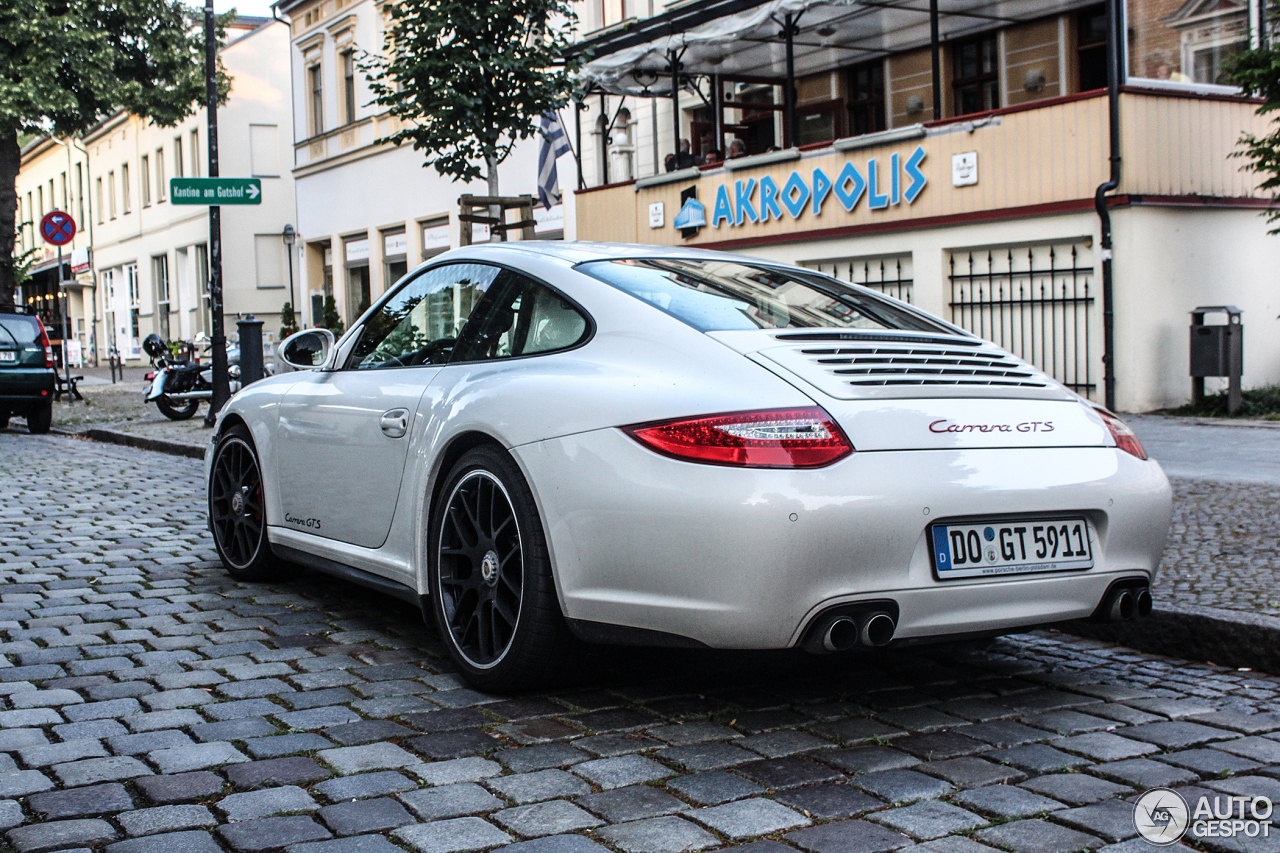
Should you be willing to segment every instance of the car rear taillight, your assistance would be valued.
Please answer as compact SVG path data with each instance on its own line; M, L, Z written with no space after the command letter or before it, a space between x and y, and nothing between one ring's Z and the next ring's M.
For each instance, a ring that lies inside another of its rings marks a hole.
M625 427L625 432L644 445L662 454L688 461L719 465L766 468L813 468L828 465L852 453L854 448L846 436L823 409L816 407L721 414Z
M40 338L40 342L43 346L45 357L45 368L54 368L55 364L52 345L42 324L41 323Z
M1142 460L1148 459L1148 455L1136 435L1128 425L1108 411L1099 408L1097 410L1115 441L1117 448L1129 453Z

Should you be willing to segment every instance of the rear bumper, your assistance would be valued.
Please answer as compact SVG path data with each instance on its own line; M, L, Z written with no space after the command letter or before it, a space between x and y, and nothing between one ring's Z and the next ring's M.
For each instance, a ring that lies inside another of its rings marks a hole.
M35 404L52 400L55 386L54 372L47 368L33 368L11 367L0 370L0 407L15 410L23 409Z
M1158 465L1106 447L859 452L827 468L807 471L740 469L691 464L655 455L616 430L600 430L514 448L539 501L565 614L570 618L670 633L724 648L781 648L796 644L812 616L833 605L872 599L893 599L901 612L896 637L921 638L1032 626L1090 615L1110 583L1120 577L1154 578L1168 531L1172 503L1168 483ZM941 581L934 574L926 533L930 522L952 518L1069 514L1086 515L1094 536L1095 568L1079 572Z

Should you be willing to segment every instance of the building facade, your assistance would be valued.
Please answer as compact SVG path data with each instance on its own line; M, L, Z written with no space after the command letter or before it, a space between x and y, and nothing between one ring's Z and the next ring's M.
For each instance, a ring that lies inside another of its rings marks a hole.
M175 205L168 193L171 178L208 176L207 117L202 108L175 127L165 127L121 112L84 135L83 144L89 154L91 222L102 336L97 340L100 358L113 348L125 359L144 359L140 341L153 332L166 341L197 339L211 335L208 207ZM265 322L264 334L278 332L281 307L290 300L289 252L282 236L295 215L292 174L288 170L292 129L288 104L287 27L269 18L239 18L220 54L232 82L228 102L218 109L220 176L260 178L261 204L221 208L224 319L229 337L235 337L235 319L251 314Z
M358 63L361 52L380 53L388 20L381 0L282 0L273 7L291 22L289 57L293 97L293 175L296 180L300 262L303 283L300 320L306 325L319 325L326 297L332 297L341 321L350 324L395 281L421 261L460 244L459 197L465 193L488 195L484 182L460 183L424 167L423 153L377 141L400 129L397 121L376 105ZM521 142L499 169L500 192L505 196L536 195L538 140ZM549 210L536 209L538 238L560 239L564 230L562 205Z
M902 298L1011 349L1092 400L1103 401L1102 232L1093 196L1110 171L1106 14L1103 6L1030 0L1006 5L996 17L978 3L960 2L939 18L934 44L927 10L856 8L836 0L684 5L619 24L638 10L610 1L583 5L583 21L606 28L585 34L581 47L591 49L584 74L592 91L577 119L585 176L575 198L576 238L730 249L813 267ZM1228 56L1263 38L1255 3L1202 5L1129 1L1118 101L1121 179L1107 201L1113 231L1115 404L1122 410L1143 412L1188 400L1188 312L1197 306L1233 304L1245 309L1245 387L1280 381L1280 295L1273 271L1280 268L1280 238L1268 236L1260 212L1270 201L1232 155L1242 131L1264 132L1256 107L1219 82ZM667 172L663 161L687 138L695 163ZM634 176L620 181L605 169L625 155L634 163ZM742 154L718 163L710 151ZM794 96L787 99L788 53Z

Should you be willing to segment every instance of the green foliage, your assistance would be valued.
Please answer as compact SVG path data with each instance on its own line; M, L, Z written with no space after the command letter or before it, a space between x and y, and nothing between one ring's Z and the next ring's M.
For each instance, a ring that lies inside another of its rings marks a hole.
M1272 193L1273 205L1264 212L1269 222L1280 223L1280 210L1274 203L1280 195L1280 116L1274 115L1280 112L1280 46L1273 42L1271 46L1247 51L1237 55L1230 64L1226 78L1229 83L1239 86L1246 95L1264 99L1256 112L1261 116L1273 115L1268 133L1261 136L1243 132L1239 142L1241 148L1231 155L1249 160L1244 168L1263 176L1258 188ZM1276 19L1280 6L1272 5L1272 17ZM1268 233L1280 234L1279 224Z
M1280 420L1280 385L1272 384L1242 391L1242 409L1235 417L1275 420ZM1192 403L1170 410L1170 414L1207 417L1228 417L1228 406L1227 391L1206 395L1203 404L1198 406Z
M33 247L24 251L14 253L13 258L15 287L20 286L30 279L29 271L35 260L37 249ZM15 236L20 236L24 227L32 226L32 222L28 221L17 225Z
M364 54L360 66L369 79L376 103L404 122L404 128L385 139L397 145L408 143L427 153L426 162L443 175L469 181L488 176L491 190L496 192L496 168L509 154L516 141L538 134L538 116L567 104L578 64L563 59L575 19L571 0L405 0L387 6L392 19L385 36L383 55Z
M336 305L336 298L332 295L327 295L324 300L323 304L322 317L320 323L321 327L331 330L336 336L340 336L345 329L345 325L339 315Z
M300 331L295 312L291 302L287 302L282 306L281 313L281 318L280 339L282 340Z
M46 0L7 0L0 4L0 131L74 135L122 109L170 127L191 114L195 102L204 99L203 14L177 0L68 0L64 14ZM228 15L219 18L218 41L223 41ZM223 73L220 80L223 96L229 89L229 80Z

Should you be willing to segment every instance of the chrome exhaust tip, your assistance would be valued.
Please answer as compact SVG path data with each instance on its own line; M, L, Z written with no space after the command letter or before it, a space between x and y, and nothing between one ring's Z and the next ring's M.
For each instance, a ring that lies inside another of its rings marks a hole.
M841 652L852 648L858 644L860 637L859 625L851 618L847 616L840 616L830 622L822 635L822 648L829 652Z
M1135 609L1137 617L1146 617L1152 612L1153 606L1153 599L1149 589L1143 588L1136 593L1135 600Z
M886 647L892 640L896 629L896 622L888 613L880 612L873 612L865 615L862 619L857 633L858 641L864 646L876 648Z
M1108 611L1108 615L1111 621L1126 621L1132 619L1136 612L1136 602L1133 594L1128 589L1120 590L1113 598Z

